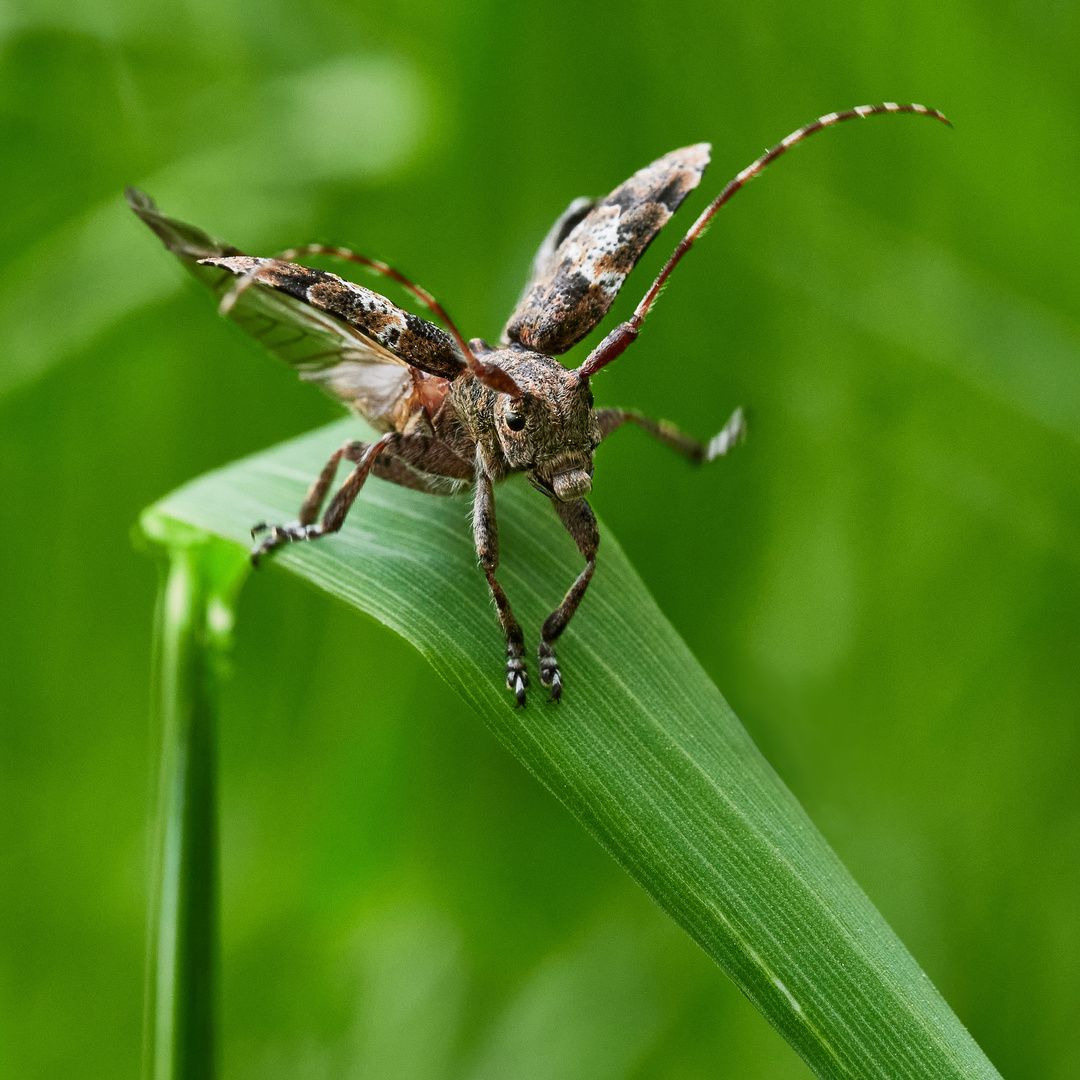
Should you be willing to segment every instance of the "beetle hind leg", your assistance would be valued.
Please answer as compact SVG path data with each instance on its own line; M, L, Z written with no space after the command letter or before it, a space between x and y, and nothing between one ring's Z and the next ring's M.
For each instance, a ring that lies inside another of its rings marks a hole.
M250 556L252 564L257 567L262 556L270 553L291 542L316 539L324 533L321 524L303 524L300 520L292 523L271 526L265 523L260 523L252 528L252 538L256 539L263 534L267 534L251 548Z
M257 540L262 534L266 534L252 549L250 555L253 565L258 566L261 557L274 551L288 543L319 538L325 530L322 523L316 524L316 519L332 483L342 456L350 456L360 461L369 445L351 439L333 453L310 488L299 511L297 521L282 525L257 524L251 528L252 538ZM360 485L356 485L357 493Z
M288 524L271 526L261 522L252 529L253 539L267 533L251 550L251 561L257 566L261 557L291 542L316 539L340 530L353 503L371 473L393 483L431 494L451 494L459 486L472 478L472 467L436 439L420 433L406 434L391 431L372 444L351 439L334 452L310 488L300 509L297 520ZM343 457L357 465L335 494L321 519L316 521Z

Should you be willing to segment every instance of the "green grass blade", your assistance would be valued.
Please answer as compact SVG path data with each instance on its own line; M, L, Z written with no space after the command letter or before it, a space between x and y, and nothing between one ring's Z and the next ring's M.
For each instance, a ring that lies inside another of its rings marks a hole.
M563 802L648 893L713 957L820 1077L983 1078L998 1074L755 747L723 698L659 610L610 534L603 532L599 567L591 590L559 646L567 693L562 707L550 708L535 685L528 709L514 712L502 678L502 641L471 544L465 500L433 498L371 481L341 534L317 544L292 546L276 556L279 563L396 630L418 648L520 760ZM309 481L335 446L356 433L356 423L346 420L196 480L150 509L150 519L174 519L245 544L252 522L292 519ZM580 568L580 558L542 497L513 481L499 489L498 504L503 557L500 576L533 645L541 623ZM363 695L365 681L384 677L356 657L356 694Z
M216 1002L219 928L216 729L219 667L229 644L232 599L247 570L247 561L233 545L176 521L149 514L142 523L147 536L165 546L168 562L157 604L157 705L160 721L160 761L151 896L143 1066L144 1080L211 1080L216 1074Z

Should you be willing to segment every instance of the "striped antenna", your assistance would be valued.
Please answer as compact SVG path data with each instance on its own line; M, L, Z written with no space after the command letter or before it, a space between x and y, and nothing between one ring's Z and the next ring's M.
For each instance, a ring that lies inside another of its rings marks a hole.
M744 185L763 171L771 162L814 133L844 121L888 113L910 113L934 118L951 127L951 123L942 112L917 104L900 104L888 102L878 105L860 106L846 111L827 114L793 132L739 173L705 209L678 245L630 319L611 332L589 356L578 371L580 377L587 378L618 356L637 337L640 327L675 267L695 242L706 230L719 209Z

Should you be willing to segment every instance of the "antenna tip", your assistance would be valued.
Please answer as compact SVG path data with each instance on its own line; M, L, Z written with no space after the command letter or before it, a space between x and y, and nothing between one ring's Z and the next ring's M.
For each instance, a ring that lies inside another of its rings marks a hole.
M914 104L911 108L915 111L937 119L947 126L953 127L952 123L944 113L936 109L932 109L922 105Z

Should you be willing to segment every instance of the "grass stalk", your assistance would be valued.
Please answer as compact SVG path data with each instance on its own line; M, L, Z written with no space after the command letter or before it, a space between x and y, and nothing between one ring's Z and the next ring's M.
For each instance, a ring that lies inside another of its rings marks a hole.
M231 636L232 602L247 565L237 551L200 531L149 517L142 522L145 534L163 546L167 560L157 603L155 705L160 754L151 868L143 1061L143 1080L213 1080L216 1070L219 908L216 733L218 689Z

